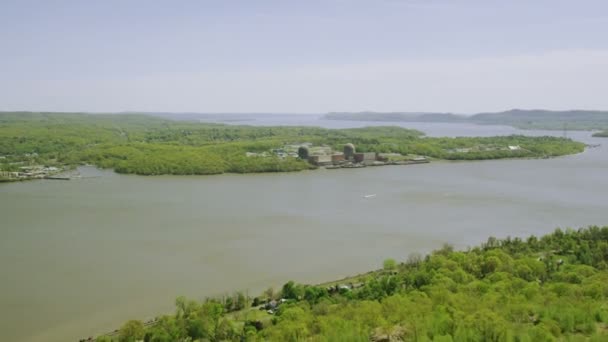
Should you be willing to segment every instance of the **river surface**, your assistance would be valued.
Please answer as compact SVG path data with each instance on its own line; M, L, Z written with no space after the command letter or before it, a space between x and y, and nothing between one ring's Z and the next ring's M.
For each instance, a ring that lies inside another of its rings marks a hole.
M84 176L96 176L68 182L45 180L0 185L0 330L5 341L71 341L116 329L127 319L148 319L157 314L172 312L174 299L181 294L196 299L242 289L255 296L269 286L278 287L289 279L313 284L379 268L386 257L404 261L411 253L425 253L448 242L461 249L485 241L488 237L525 236L550 232L555 228L608 224L608 139L592 138L589 132L567 132L570 137L588 143L603 145L576 155L552 159L467 162L441 162L419 165L312 171L276 174L140 177L87 168L81 169ZM465 124L401 124L437 136L484 136L502 134L562 135L562 132L521 131L508 127ZM302 124L332 127L347 127L384 124L321 120L311 117L262 119L239 124Z

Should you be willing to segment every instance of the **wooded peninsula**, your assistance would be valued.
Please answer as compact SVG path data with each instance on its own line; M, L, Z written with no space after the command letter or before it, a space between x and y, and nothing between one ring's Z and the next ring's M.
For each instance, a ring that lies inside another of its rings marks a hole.
M259 297L249 298L241 292L219 298L209 298L203 301L189 300L183 297L177 298L175 314L161 316L145 323L135 320L127 322L117 331L97 338L97 341L150 341L159 342L182 341L490 341L607 341L608 335L608 227L558 230L542 237L496 239L491 237L481 246L458 252L448 245L426 256L411 254L406 261L399 263L391 259L385 260L382 269L336 282L315 286L296 284L290 280L278 292L270 288Z
M586 145L565 138L516 136L440 138L426 137L419 131L397 127L373 127L342 129L327 129L316 127L260 127L177 121L139 114L105 114L4 112L0 116L0 172L11 175L34 164L46 167L66 167L84 164L92 164L102 168L110 168L120 173L147 175L203 175L228 173L277 172L312 169L317 167L295 154L285 152L285 147L304 144L339 150L346 144L354 144L359 152L372 152L450 160L471 160L513 158L546 158L582 152Z

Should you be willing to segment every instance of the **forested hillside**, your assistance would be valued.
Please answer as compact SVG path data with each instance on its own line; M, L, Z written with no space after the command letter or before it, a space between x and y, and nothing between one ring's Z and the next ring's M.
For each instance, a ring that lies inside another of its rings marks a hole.
M454 123L461 122L467 122L467 116L448 113L427 113L405 112L332 112L324 115L323 119L334 120L367 121L401 122L450 122Z
M591 227L578 230L559 230L542 237L496 239L491 237L483 245L464 251L455 251L448 245L424 257L412 255L402 263L386 259L383 269L332 284L317 287L287 282L278 293L269 288L263 296L251 299L241 294L199 302L178 298L175 314L160 317L146 329L140 321L128 321L117 334L98 339L104 341L132 341L136 339L151 341L370 341L608 341L608 227ZM275 299L279 305L269 313L254 307Z
M579 110L561 111L537 110L522 110L514 109L502 112L482 113L467 116L448 113L383 113L369 112L347 113L328 113L323 117L327 119L340 120L396 122L434 122L457 123L466 123L496 125L506 125L523 129L566 130L583 130L604 129L608 128L608 111Z
M326 145L340 151L344 143L354 143L358 152L391 152L405 154L422 155L433 158L458 160L513 158L534 158L558 156L584 151L584 144L561 138L516 136L477 138L428 138L418 131L396 127L374 127L347 129L326 129L315 127L266 127L238 126L192 122L174 121L143 115L129 114L22 113L0 113L0 170L12 171L23 165L35 164L54 165L73 165L88 163L120 172L147 175L174 174L178 175L294 171L312 168L306 161L291 157L283 158L270 152L285 145L307 142L317 145ZM255 153L269 152L263 157L248 157L246 152Z
M595 129L608 128L608 112L604 111L579 110L561 111L536 110L513 110L496 113L483 113L474 115L469 118L474 123L508 125L524 129L575 130L590 130Z

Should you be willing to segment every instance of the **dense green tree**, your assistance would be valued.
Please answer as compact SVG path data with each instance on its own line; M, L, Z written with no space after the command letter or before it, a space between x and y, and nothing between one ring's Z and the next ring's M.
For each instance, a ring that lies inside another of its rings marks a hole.
M300 285L292 281L290 281L283 285L281 292L282 297L286 299L291 299L296 300L300 298L303 294L303 287Z
M121 327L119 331L119 342L135 342L143 339L145 334L143 322L136 320L130 320Z
M397 262L393 259L385 259L383 263L383 269L386 271L392 271L396 269L397 267Z
M108 336L100 336L96 338L96 342L112 342L112 338Z

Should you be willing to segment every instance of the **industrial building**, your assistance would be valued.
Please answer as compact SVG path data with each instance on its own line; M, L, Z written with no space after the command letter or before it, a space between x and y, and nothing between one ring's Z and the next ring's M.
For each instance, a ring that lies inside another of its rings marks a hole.
M286 145L281 148L276 148L269 151L260 153L246 152L246 157L262 157L277 156L280 158L297 158L309 162L310 164L328 169L349 168L356 168L370 166L393 165L401 165L425 163L429 162L426 158L422 157L411 159L401 159L405 157L398 153L357 152L354 144L350 143L343 144L343 152L333 150L332 147L326 145L316 146L309 142L304 143L294 143Z
M372 162L377 161L377 153L375 152L367 152L365 153L355 153L354 156L354 161L358 163L369 164L374 163Z
M298 154L301 159L307 160L312 164L318 166L342 166L350 164L356 164L371 165L378 160L378 156L376 152L356 153L355 147L352 143L344 144L343 152L336 152L325 146L321 147L312 148L309 146L301 146L298 150Z

